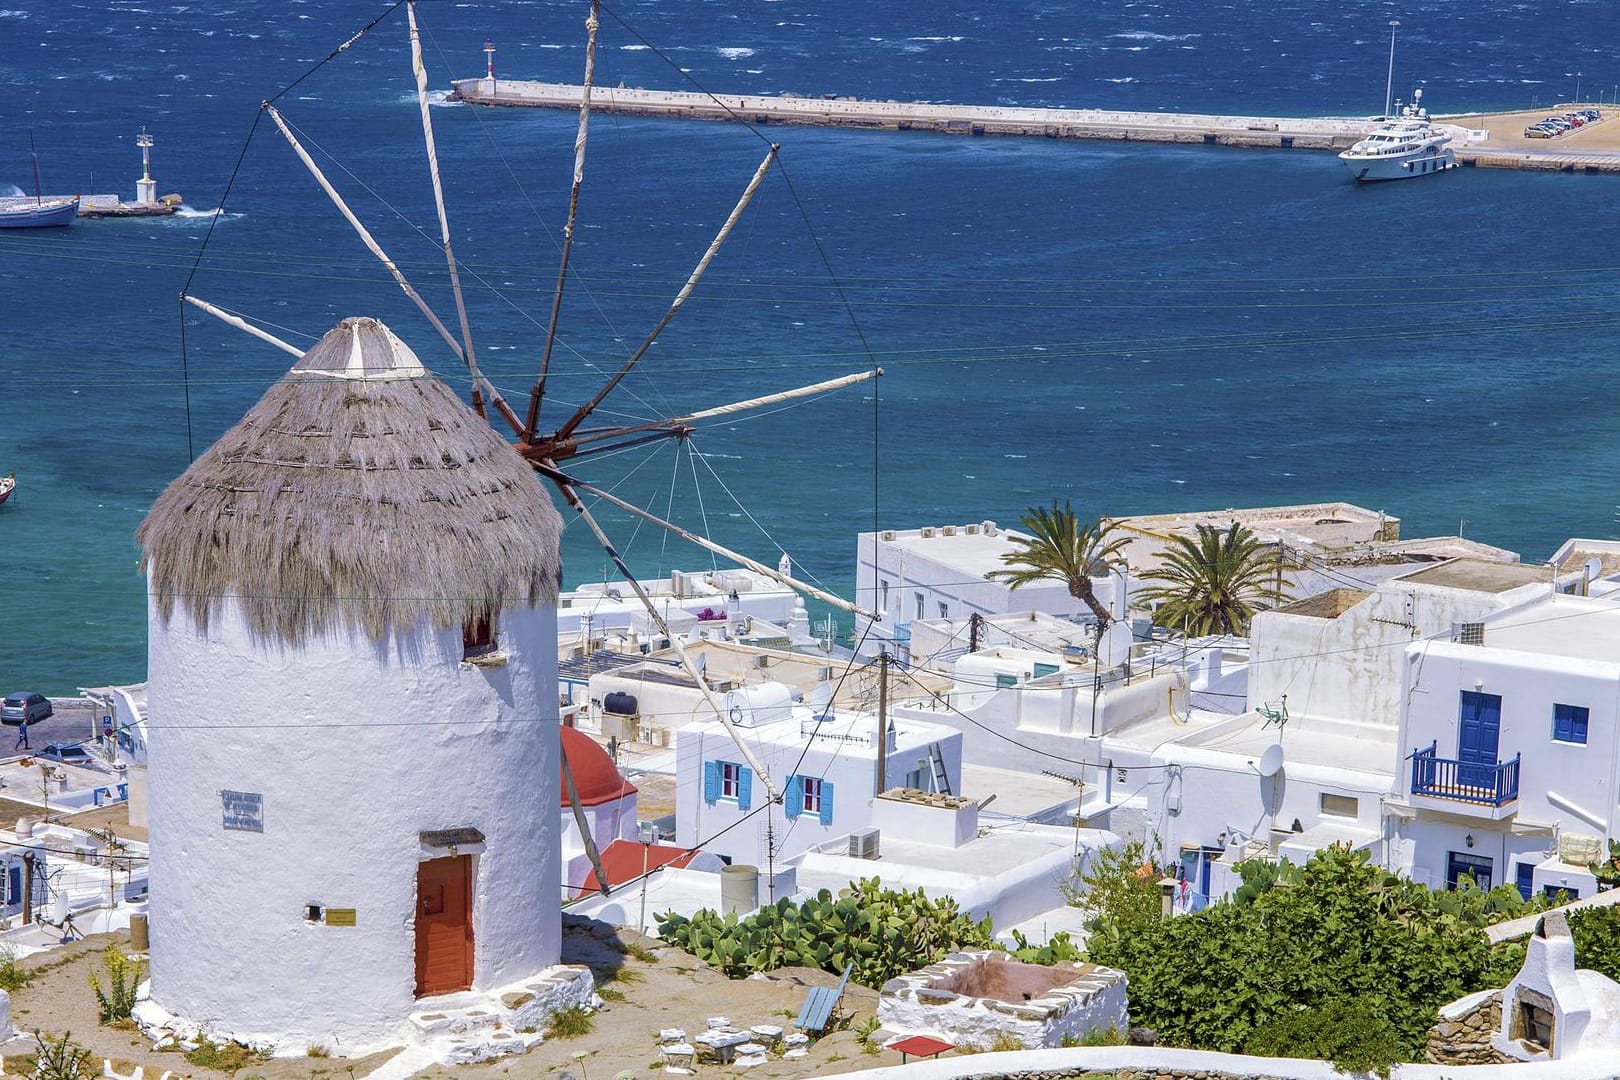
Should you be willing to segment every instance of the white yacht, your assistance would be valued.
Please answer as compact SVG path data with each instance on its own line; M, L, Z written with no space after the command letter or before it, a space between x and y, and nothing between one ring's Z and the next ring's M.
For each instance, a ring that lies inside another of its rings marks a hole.
M1339 158L1348 166L1357 182L1366 182L1403 179L1449 170L1457 166L1449 129L1432 124L1427 111L1420 105L1422 89L1414 89L1413 103L1402 108L1399 116L1387 119L1351 147L1339 154Z

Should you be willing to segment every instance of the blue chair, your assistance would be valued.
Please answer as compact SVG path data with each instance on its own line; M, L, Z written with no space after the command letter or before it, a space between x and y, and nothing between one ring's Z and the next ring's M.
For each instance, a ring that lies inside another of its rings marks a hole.
M809 989L804 1003L795 1022L795 1026L806 1033L818 1036L825 1033L829 1026L849 980L853 967L852 963L847 966L836 988L814 987Z

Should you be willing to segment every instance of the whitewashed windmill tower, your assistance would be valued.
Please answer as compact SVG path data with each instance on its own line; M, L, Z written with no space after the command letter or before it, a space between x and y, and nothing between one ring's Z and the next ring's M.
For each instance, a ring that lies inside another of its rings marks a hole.
M152 597L149 660L153 1000L168 1010L240 1036L319 1039L341 1028L352 1046L382 1039L422 995L520 980L559 960L559 752L555 663L559 520L535 474L547 480L599 540L725 726L732 720L583 501L596 497L830 605L879 619L825 591L689 532L564 471L564 464L658 440L689 438L700 422L852 385L881 375L878 369L674 417L631 424L586 425L686 302L777 158L772 145L737 204L657 325L595 394L548 432L539 423L582 181L598 16L592 0L572 190L555 297L536 380L521 418L478 367L445 210L414 5L407 3L417 95L459 336L446 327L348 206L271 102L262 106L311 174L471 376L471 410L427 374L408 348L375 320L345 320L307 353L187 292L186 301L300 358L290 374L162 495L140 530ZM765 785L766 809L780 792L736 730L738 753ZM440 918L462 894L469 925Z
M559 517L524 462L377 320L349 318L328 333L233 427L160 495L138 533L149 583L152 999L165 1009L241 1038L367 1045L394 1036L422 995L515 983L559 962L555 629Z

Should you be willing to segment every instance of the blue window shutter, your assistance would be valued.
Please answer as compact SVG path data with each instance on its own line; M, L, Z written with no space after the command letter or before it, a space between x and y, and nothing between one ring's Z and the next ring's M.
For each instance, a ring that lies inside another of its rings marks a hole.
M820 807L819 816L820 824L826 826L831 824L833 815L833 805L834 785L824 780L820 787Z
M715 803L719 797L720 785L720 771L718 761L704 761L704 800L709 803Z
M748 810L751 804L751 790L752 774L750 769L739 766L738 771L739 775L738 792L738 804L741 809Z
M789 776L784 795L784 814L790 820L797 819L803 811L803 778L797 775Z

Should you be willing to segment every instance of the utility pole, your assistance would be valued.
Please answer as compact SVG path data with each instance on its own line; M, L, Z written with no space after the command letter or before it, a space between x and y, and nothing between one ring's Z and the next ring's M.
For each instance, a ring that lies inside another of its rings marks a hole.
M885 647L878 657L879 673L876 771L874 778L874 795L881 795L885 788L887 757L887 737L888 731L887 708L887 673L889 657Z

